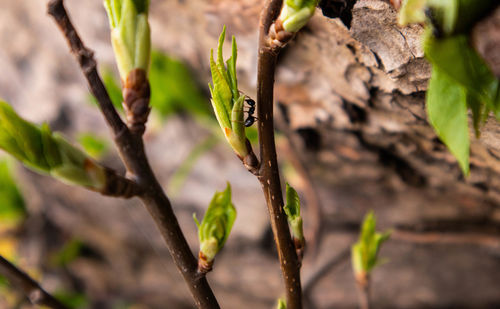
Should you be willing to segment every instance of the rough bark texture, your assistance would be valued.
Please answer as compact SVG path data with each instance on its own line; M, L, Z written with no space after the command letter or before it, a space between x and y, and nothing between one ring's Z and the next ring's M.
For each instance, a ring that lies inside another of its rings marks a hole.
M356 286L348 261L342 253L355 239L359 222L367 210L374 208L382 228L395 228L395 234L380 253L390 261L373 273L371 294L374 308L492 308L500 306L500 163L499 125L490 118L479 140L472 135L471 177L464 179L455 160L433 133L426 119L424 104L426 86L430 71L419 47L420 26L397 27L395 12L387 1L360 0L354 5L350 29L340 19L328 19L319 12L280 56L276 81L277 113L281 113L280 130L290 133L290 141L312 178L323 208L323 240L316 260L307 252L302 272L310 308L354 308L357 304ZM40 245L23 247L34 265L44 259L45 253L72 236L83 239L96 255L85 256L70 264L71 276L88 295L106 305L123 297L132 302L149 304L153 308L163 308L166 301L174 308L189 308L189 297L162 244L160 237L138 202L108 199L77 189L67 196L68 187L31 173L22 173L33 220L24 237ZM174 203L182 226L194 251L197 244L191 212L201 213L214 191L223 187L226 179L231 181L239 214L232 235L209 277L223 308L271 308L282 289L278 265L269 236L265 205L258 184L222 142L212 153L202 157ZM0 3L0 61L5 73L0 78L0 95L12 102L22 115L36 121L50 121L68 134L92 128L97 132L104 127L96 111L86 104L85 84L51 21L44 14L44 3L26 1ZM214 47L223 24L227 25L229 35L236 35L239 47L238 70L242 91L255 98L257 26L261 3L248 0L179 1L151 1L153 45L188 62L202 85L208 82L208 51ZM153 167L158 170L162 185L167 186L169 177L194 144L203 139L202 129L189 119L171 118L162 129L156 131L148 125L146 143ZM100 0L68 2L68 7L87 44L95 50L99 62L112 63L107 24ZM344 257L331 271L312 283L307 279L338 254ZM312 230L308 202L305 198L305 230ZM56 239L42 238L53 230L58 231ZM287 159L287 153L278 149L279 159Z

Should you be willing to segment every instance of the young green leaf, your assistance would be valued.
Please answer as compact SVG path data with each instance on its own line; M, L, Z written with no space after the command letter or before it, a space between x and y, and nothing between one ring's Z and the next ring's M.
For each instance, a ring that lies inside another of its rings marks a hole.
M290 225L293 237L301 241L305 240L304 239L303 230L303 225L302 218L300 212L300 200L298 195L294 188L287 183L286 184L286 205L284 206L284 210L287 216L288 221Z
M25 120L18 116L12 108L6 103L0 101L0 148L9 153L28 167L42 173L47 173L60 180L67 183L88 187L97 190L103 189L105 185L105 169L97 164L80 150L70 144L60 135L52 133L47 125L44 125L40 128Z
M229 182L224 192L216 192L210 203L201 223L200 224L194 215L195 222L198 227L198 234L200 243L199 262L199 268L201 272L208 272L211 268L216 254L221 250L228 238L234 222L236 218L236 210L231 200L231 188Z
M148 16L149 0L104 0L104 5L108 14L111 30L112 43L120 74L122 80L125 81L129 73L134 69L138 68L147 72L149 68L151 39L150 28L148 22Z
M243 108L245 96L240 94L237 84L236 70L237 48L235 37L232 40L232 56L226 61L227 69L224 63L222 50L225 37L226 28L225 25L219 38L217 52L217 60L214 59L212 49L210 59L210 65L213 85L209 85L212 98L211 101L217 119L226 139L239 157L243 158L248 154L243 117Z
M358 241L351 247L351 257L353 270L358 280L364 280L378 263L378 254L382 244L390 238L390 231L381 234L375 231L376 223L376 219L372 211L365 216L361 229L361 234Z
M426 104L429 120L439 137L447 146L450 151L457 159L464 174L468 176L469 170L469 145L470 147L467 114L466 90L449 78L447 74L443 73L438 67L434 66L432 70L432 75L430 80L426 97Z
M500 111L500 107L498 104L498 97L499 81L493 74L487 65L470 45L467 36L463 35L459 35L447 38L437 39L432 36L428 30L424 37L424 51L426 56L434 67L438 67L442 73L445 73L452 82L466 88L470 94L476 96L478 100L485 103L499 115Z

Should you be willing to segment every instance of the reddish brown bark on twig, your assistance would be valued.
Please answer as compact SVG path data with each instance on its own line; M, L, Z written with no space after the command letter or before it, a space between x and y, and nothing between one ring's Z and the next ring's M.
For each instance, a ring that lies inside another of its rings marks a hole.
M258 77L257 98L258 124L260 155L260 167L258 173L258 177L262 187L268 207L272 229L277 248L286 291L286 301L288 309L302 309L302 297L300 275L300 264L293 241L291 237L286 215L283 209L283 195L280 180L275 141L273 117L273 101L274 79L277 57L281 47L272 43L277 39L271 39L269 35L270 28L278 16L282 5L282 0L269 0L263 9L260 22L260 29L258 57Z

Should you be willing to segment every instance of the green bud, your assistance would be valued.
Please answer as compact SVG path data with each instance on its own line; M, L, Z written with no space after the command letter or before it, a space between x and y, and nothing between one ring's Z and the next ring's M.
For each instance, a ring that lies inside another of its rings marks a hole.
M205 271L209 271L216 255L223 247L230 233L236 217L236 211L231 201L231 188L229 182L224 192L216 192L210 203L201 223L198 222L195 215L193 215L196 224L198 228L198 233L200 244L200 259L199 264L201 269Z
M227 140L235 152L242 158L248 154L245 131L243 109L245 99L245 95L241 95L238 89L236 71L237 47L235 37L232 38L232 56L224 63L222 50L225 37L226 28L225 25L219 39L217 53L217 61L214 60L213 54L213 50L211 51L210 64L213 85L209 84L211 95L211 102L220 126Z
M318 0L287 0L285 1L278 19L282 22L284 30L292 33L294 32L298 32L302 27L306 25L309 20L313 15L316 7L318 3Z
M148 19L149 0L104 0L104 5L108 14L111 30L111 35L112 43L120 74L122 80L125 81L128 73L134 69L141 69L147 72L149 68L151 43L150 30Z
M104 168L97 164L85 154L81 151L67 142L61 135L52 133L49 127L45 124L39 127L19 117L12 108L7 103L0 101L0 148L4 150L16 158L28 167L42 173L49 174L58 179L66 183L88 187L99 191L105 187L106 178Z
M281 298L279 298L277 304L276 308L279 309L286 309L287 307L285 299Z
M302 242L304 241L303 228L303 222L302 218L300 214L300 200L298 195L294 188L287 183L286 184L286 205L284 206L284 210L287 216L288 221L291 228L292 236L296 239Z
M382 244L390 238L390 230L382 234L375 231L376 223L376 219L373 212L369 212L365 217L363 222L359 239L351 248L351 257L353 270L357 278L364 277L368 275L373 269L373 268L379 264L378 258L378 254Z

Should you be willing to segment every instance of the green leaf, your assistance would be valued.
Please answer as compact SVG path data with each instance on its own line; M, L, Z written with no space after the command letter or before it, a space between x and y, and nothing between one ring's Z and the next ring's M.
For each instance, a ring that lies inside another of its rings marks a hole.
M284 210L287 216L288 221L290 225L293 237L302 241L304 240L303 229L303 221L300 212L300 200L298 195L294 188L287 183L286 184L286 205L284 206Z
M24 199L20 192L12 175L13 171L12 166L7 159L0 159L0 199L1 203L0 210L0 224L5 225L16 224L26 216L26 211Z
M218 70L222 75L224 79L229 86L230 83L228 73L224 64L223 55L223 47L225 39L226 28L225 24L218 40L217 57L217 61L216 65Z
M390 231L387 231L381 234L375 231L376 225L376 219L373 212L369 212L364 218L359 239L351 248L351 255L353 270L356 275L369 274L373 269L373 268L379 264L378 259L378 254L383 243L389 239L390 235Z
M232 38L232 55L227 61L227 69L229 77L232 94L233 98L238 98L240 95L238 90L237 79L236 70L237 50L237 46L236 41L234 35Z
M226 79L220 71L217 64L215 62L213 56L213 50L211 53L210 64L213 82L212 95L213 100L220 105L224 106L224 110L221 110L220 113L225 113L229 120L229 113L232 109L232 93L228 83L227 83ZM216 110L217 114L220 110ZM231 127L230 125L226 127Z
M104 168L98 165L80 150L69 143L60 135L52 133L46 124L39 128L18 116L12 108L6 103L0 101L0 148L9 153L28 167L42 173L48 173L62 181L68 183L92 188L98 190L102 189L105 184L105 172Z
M200 251L206 256L208 261L212 261L217 253L221 250L228 238L234 222L236 218L236 210L231 200L231 188L229 182L224 192L216 192L204 216L202 221L199 225L199 230L198 234L200 243Z
M426 97L427 114L432 125L440 138L446 145L450 151L457 159L464 174L468 176L469 170L469 145L470 147L467 114L466 92L464 88L458 85L446 74L437 67L435 65L432 70L432 75L430 80Z
M500 110L498 103L499 80L493 74L489 68L473 48L469 44L467 36L463 35L459 35L442 39L435 39L428 30L424 37L424 51L426 56L433 65L439 67L440 71L446 74L451 81L465 87L470 94L477 96L477 100L484 102L498 114Z
M231 116L231 120L232 130L229 140L233 149L243 158L248 152L246 144L246 139L244 122L243 113L243 108L245 100L245 96L241 95L235 102L232 111Z
M121 79L125 80L131 70L138 68L148 72L149 68L151 39L148 17L149 0L105 0L104 5L108 14L111 30L111 36L113 48Z
M467 92L467 99L466 97L467 107L471 110L472 114L474 131L475 131L476 138L480 138L480 127L486 119L488 115L490 110L487 106L477 99L477 96L471 95L470 92Z

